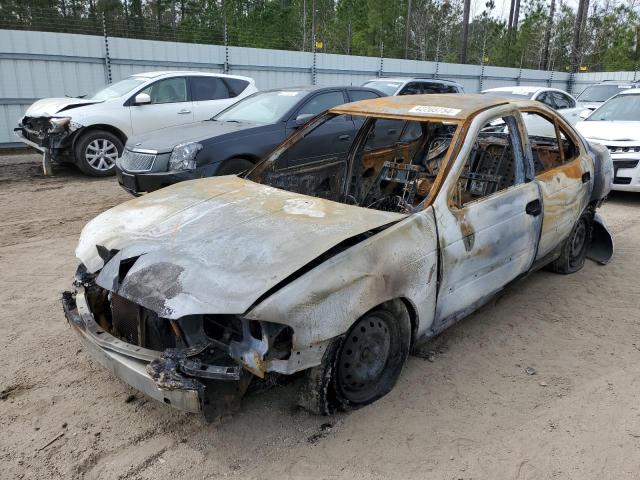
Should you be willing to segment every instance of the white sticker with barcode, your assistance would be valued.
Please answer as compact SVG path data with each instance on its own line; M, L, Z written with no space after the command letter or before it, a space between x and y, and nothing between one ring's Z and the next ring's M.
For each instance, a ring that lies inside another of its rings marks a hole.
M432 114L439 115L454 116L460 113L461 110L452 108L444 107L430 106L418 105L413 107L409 111L409 113Z

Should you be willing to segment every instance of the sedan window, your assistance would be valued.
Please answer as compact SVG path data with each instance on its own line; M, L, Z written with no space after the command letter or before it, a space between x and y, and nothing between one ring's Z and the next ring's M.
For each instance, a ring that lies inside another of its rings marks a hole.
M350 90L349 93L352 102L369 99L379 98L380 95L374 92L365 90Z
M174 103L187 101L187 85L186 78L182 77L175 77L158 81L141 91L141 93L145 93L149 95L153 104Z
M344 97L342 91L335 91L318 94L311 99L299 110L297 115L316 115L328 109L345 103Z
M552 92L553 99L558 109L575 108L575 103L572 98L565 94L560 92Z
M586 121L632 121L636 122L640 121L640 94L635 94L631 95L628 94L615 97L609 100L597 109Z

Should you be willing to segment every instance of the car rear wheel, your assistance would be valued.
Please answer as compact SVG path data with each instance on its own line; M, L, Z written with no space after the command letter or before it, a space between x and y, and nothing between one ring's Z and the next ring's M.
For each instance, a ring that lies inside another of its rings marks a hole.
M123 151L123 143L118 137L111 133L103 130L95 130L89 132L81 137L76 143L75 154L76 162L81 171L90 176L100 177L114 175L116 161Z
M301 405L316 413L329 414L338 409L356 409L372 403L391 391L398 379L409 353L411 340L411 323L405 307L399 300L382 305L367 313L351 327L347 334L333 341L326 351L321 366L310 369L307 373L307 381L301 393Z
M247 170L248 170L254 166L252 162L246 159L242 158L232 158L223 162L218 171L216 175L220 176L227 175L238 174Z
M564 274L568 274L576 272L582 268L584 264L591 240L593 223L592 212L586 211L581 216L567 239L562 247L560 257L550 265L550 269L555 272Z

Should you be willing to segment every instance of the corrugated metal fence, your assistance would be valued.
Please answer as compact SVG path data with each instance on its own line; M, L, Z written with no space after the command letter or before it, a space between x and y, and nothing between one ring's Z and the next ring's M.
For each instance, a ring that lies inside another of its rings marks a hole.
M408 76L434 77L452 79L462 84L469 93L488 88L512 85L539 85L567 89L570 76L567 72L542 71L479 65L453 64L394 59L220 46L46 32L0 30L0 148L18 146L13 135L13 129L28 106L38 98L86 95L98 90L111 80L116 81L134 73L153 70L194 70L233 73L253 77L260 89L307 84L330 85L344 84L357 85L373 77ZM572 83L579 91L586 86L579 76L593 74L578 74Z

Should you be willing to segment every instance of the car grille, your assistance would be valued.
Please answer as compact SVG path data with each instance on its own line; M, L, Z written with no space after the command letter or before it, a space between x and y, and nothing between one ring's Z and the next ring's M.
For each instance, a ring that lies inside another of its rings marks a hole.
M608 150L609 148L610 153L627 153L640 152L640 146L607 146Z
M156 154L150 154L131 151L125 149L119 163L122 169L131 172L142 172L151 170L151 169L156 158Z
M613 164L616 169L622 168L623 169L634 168L639 164L640 160L614 160Z

